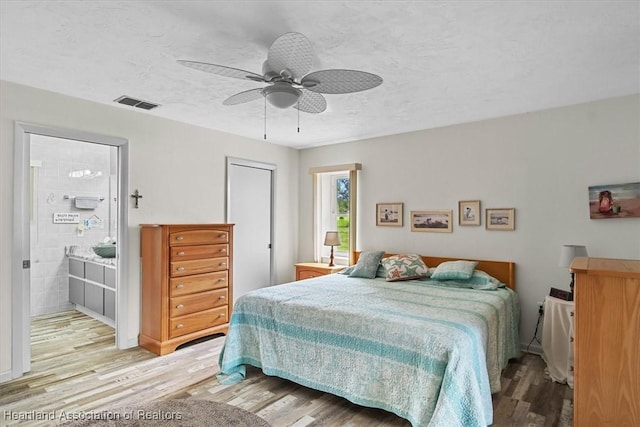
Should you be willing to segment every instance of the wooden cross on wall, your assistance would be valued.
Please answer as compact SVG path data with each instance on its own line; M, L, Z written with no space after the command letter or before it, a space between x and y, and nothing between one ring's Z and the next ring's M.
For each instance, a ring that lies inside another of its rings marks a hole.
M143 197L139 192L137 188L134 192L130 197L134 198L135 200L134 208L139 208L139 199L143 198Z

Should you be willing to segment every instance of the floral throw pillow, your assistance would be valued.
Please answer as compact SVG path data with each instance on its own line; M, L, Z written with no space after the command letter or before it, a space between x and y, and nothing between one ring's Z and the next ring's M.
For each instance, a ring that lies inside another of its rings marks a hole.
M412 254L402 254L388 257L381 260L381 264L385 270L385 277L387 281L396 281L416 279L429 276L429 269L423 261L420 255Z
M359 257L358 261L354 267L353 271L349 275L349 277L353 277L368 278L372 279L376 277L376 273L380 264L380 260L384 254L384 251L370 251L368 252L362 252Z

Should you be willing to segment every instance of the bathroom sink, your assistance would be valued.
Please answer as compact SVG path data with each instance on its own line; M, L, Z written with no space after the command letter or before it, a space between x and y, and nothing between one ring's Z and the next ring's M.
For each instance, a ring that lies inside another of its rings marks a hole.
M93 251L99 256L103 258L114 258L116 253L116 246L117 245L108 243L106 244L102 243L92 247Z

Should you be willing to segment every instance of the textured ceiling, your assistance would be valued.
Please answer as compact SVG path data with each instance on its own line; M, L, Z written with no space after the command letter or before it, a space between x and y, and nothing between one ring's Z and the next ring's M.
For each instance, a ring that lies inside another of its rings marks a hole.
M235 93L263 86L256 82L227 78L183 67L175 62L178 58L231 66L260 74L269 46L279 35L293 30L309 37L315 52L312 71L334 68L361 70L381 75L384 84L369 91L342 95L326 95L328 109L322 114L300 113L300 134L297 130L298 110L267 108L267 142L302 148L419 130L579 103L604 98L640 93L640 1L376 1L133 1L0 1L0 79L132 110L112 102L117 96L126 95L161 104L156 110L139 113L160 116L262 141L264 126L264 102L260 100L234 106L222 106L222 101Z

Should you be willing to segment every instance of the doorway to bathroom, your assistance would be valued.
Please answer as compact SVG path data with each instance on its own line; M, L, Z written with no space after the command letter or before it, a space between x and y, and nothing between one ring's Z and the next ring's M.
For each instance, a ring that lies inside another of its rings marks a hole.
M12 375L15 379L31 369L31 317L77 310L115 328L115 345L119 348L129 348L126 337L128 300L125 287L126 267L126 244L119 244L127 241L127 210L128 142L123 139L77 131L50 128L16 122L15 131L15 149L14 218L16 235L14 239L15 253L22 254L22 268L14 267L13 307L12 362Z

